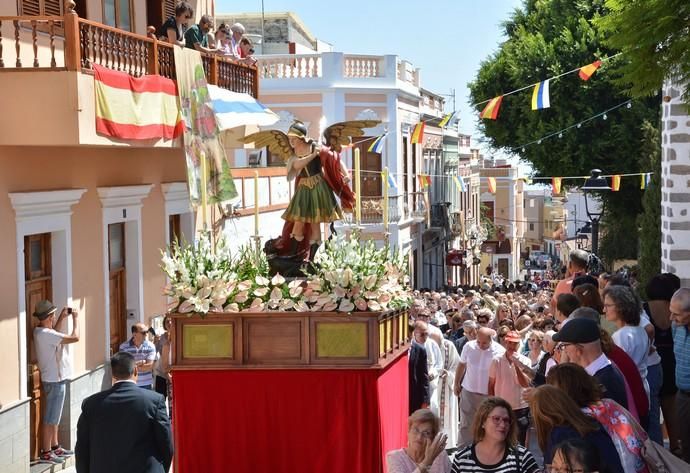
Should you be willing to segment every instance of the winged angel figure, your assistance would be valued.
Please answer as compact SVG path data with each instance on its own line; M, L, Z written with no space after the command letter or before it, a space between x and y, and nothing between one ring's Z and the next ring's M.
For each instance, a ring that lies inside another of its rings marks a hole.
M246 136L242 141L247 144L253 143L256 148L268 147L269 151L280 156L286 163L288 181L296 180L294 194L282 217L285 221L281 237L267 241L265 248L273 272L279 272L284 275L299 275L299 268L306 259L312 260L321 243L321 224L334 222L343 218L343 212L351 212L356 199L349 185L349 175L338 156L344 146L350 145L352 137L364 136L364 129L377 126L380 122L376 120L360 120L337 123L330 126L323 133L324 143L320 144L309 138L305 124L295 120L286 134L278 130L263 131Z

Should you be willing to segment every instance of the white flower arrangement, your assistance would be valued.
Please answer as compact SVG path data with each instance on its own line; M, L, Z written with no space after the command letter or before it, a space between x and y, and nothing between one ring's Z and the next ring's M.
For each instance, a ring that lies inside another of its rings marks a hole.
M257 254L253 248L243 247L235 257L231 254L223 238L218 241L213 252L209 236L203 234L195 244L173 244L167 252L162 252L162 268L170 280L163 293L170 298L169 311L192 315L213 312L311 311L328 312L384 311L406 308L411 302L406 260L396 252L391 253L388 247L377 249L373 241L363 243L356 234L349 238L338 236L325 243L315 258L314 273L307 278L288 281L279 274L272 277L268 276L268 263L263 253Z

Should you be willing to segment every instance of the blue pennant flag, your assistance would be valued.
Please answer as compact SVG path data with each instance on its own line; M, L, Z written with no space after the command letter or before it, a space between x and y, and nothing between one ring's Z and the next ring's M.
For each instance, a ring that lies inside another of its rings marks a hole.
M381 154L383 150L384 139L386 135L385 134L376 138L368 148L368 152L372 152L374 153Z

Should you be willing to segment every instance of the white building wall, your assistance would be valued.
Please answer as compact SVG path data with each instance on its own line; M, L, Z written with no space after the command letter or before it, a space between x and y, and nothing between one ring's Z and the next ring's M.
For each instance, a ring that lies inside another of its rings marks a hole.
M670 100L664 102L662 106L662 231L662 271L674 273L680 277L683 288L690 285L690 212L690 117L687 112L687 108L681 98L682 87L677 84L666 83L662 95Z

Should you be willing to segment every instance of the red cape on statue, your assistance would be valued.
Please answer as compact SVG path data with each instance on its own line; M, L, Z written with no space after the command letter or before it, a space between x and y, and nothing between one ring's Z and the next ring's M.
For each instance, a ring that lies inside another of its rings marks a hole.
M342 171L339 154L322 145L320 152L320 156L322 172L324 179L335 195L339 198L341 207L344 212L352 212L355 204L355 195L345 180ZM278 254L285 257L284 250L290 246L286 244L290 240L294 222L285 221L281 236L275 246L279 250ZM305 238L299 244L297 253L306 257L309 251L310 244L309 239ZM310 234L311 230L311 224L305 222L304 229L304 234ZM299 183L299 175L294 183L296 187Z

